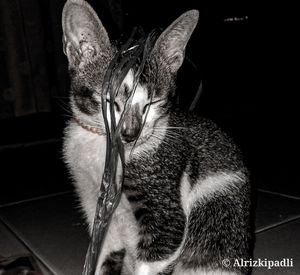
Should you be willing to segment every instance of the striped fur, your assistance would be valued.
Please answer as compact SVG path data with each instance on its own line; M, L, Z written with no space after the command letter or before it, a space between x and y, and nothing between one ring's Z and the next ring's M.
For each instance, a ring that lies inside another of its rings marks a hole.
M172 97L175 93L176 74L183 61L185 48L198 20L198 11L190 11L185 13L172 23L158 38L148 59L132 102L132 107L125 120L122 130L122 139L124 143L126 160L123 191L121 201L112 218L98 263L97 274L147 275L246 274L250 271L246 267L222 266L222 260L247 259L251 254L250 201L250 188L247 169L245 167L239 150L228 136L221 131L214 123L206 119L183 113L172 106ZM100 135L91 132L71 119L65 131L64 157L73 178L77 192L91 231L105 159L105 129L101 109L101 86L107 66L118 49L110 42L105 30L93 9L84 0L68 0L63 10L64 50L68 58L71 81L70 103L73 115L83 124L95 128ZM115 102L116 119L119 119L133 81L134 68L129 71L122 84Z

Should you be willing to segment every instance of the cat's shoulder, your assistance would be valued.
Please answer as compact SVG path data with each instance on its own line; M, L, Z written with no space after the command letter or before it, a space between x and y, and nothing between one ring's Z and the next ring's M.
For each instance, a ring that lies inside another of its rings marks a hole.
M181 136L193 147L198 147L200 146L209 150L213 152L222 150L227 151L231 154L241 154L240 150L232 136L225 131L216 123L212 120L203 116L188 112L184 112L176 109L170 114L169 125L167 125L171 128L177 128L181 132Z
M226 133L212 120L206 117L190 112L185 112L178 109L175 109L170 112L169 126L172 127L177 127L180 129L184 129L188 131L189 132L193 132L198 133L204 135L208 134L217 133L221 135L226 135Z

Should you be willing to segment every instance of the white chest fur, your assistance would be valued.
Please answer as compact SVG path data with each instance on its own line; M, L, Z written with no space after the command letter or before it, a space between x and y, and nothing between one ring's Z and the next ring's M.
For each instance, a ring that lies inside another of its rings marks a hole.
M94 134L84 129L75 123L71 122L67 128L66 131L64 146L64 156L72 175L76 189L80 197L81 203L88 220L89 225L91 226L93 221L97 199L99 194L99 191L103 173L106 149L106 137Z
M96 206L105 163L106 145L106 136L100 136L84 129L72 121L66 130L64 145L64 156L71 172L78 195L89 225L90 234L91 233ZM138 231L136 222L129 203L125 195L122 195L121 201L113 216L99 260L98 264L104 261L105 255L107 255L112 251L117 251L125 247L128 253L125 259L127 263L127 268L130 269L130 262L135 262L135 249L138 238Z

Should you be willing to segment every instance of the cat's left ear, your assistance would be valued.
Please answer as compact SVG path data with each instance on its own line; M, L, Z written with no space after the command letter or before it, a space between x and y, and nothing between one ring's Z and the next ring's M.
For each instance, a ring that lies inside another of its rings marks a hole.
M196 10L191 10L184 13L171 24L159 37L153 49L155 53L161 55L165 60L171 71L171 72L175 73L179 69L183 62L184 58L185 48L189 39L197 24L199 16L199 12Z
M109 38L106 31L94 10L85 0L68 0L65 5L63 11L62 16L63 38L64 52L68 58L69 63L69 67L80 67L99 54L105 54L111 46Z

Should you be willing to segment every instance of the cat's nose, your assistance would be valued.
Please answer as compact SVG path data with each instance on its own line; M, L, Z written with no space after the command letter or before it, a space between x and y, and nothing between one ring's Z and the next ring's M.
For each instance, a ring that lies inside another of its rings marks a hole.
M135 141L139 134L139 129L134 128L132 129L125 128L125 129L123 128L121 132L122 135L122 139L126 142L128 143L131 142Z

